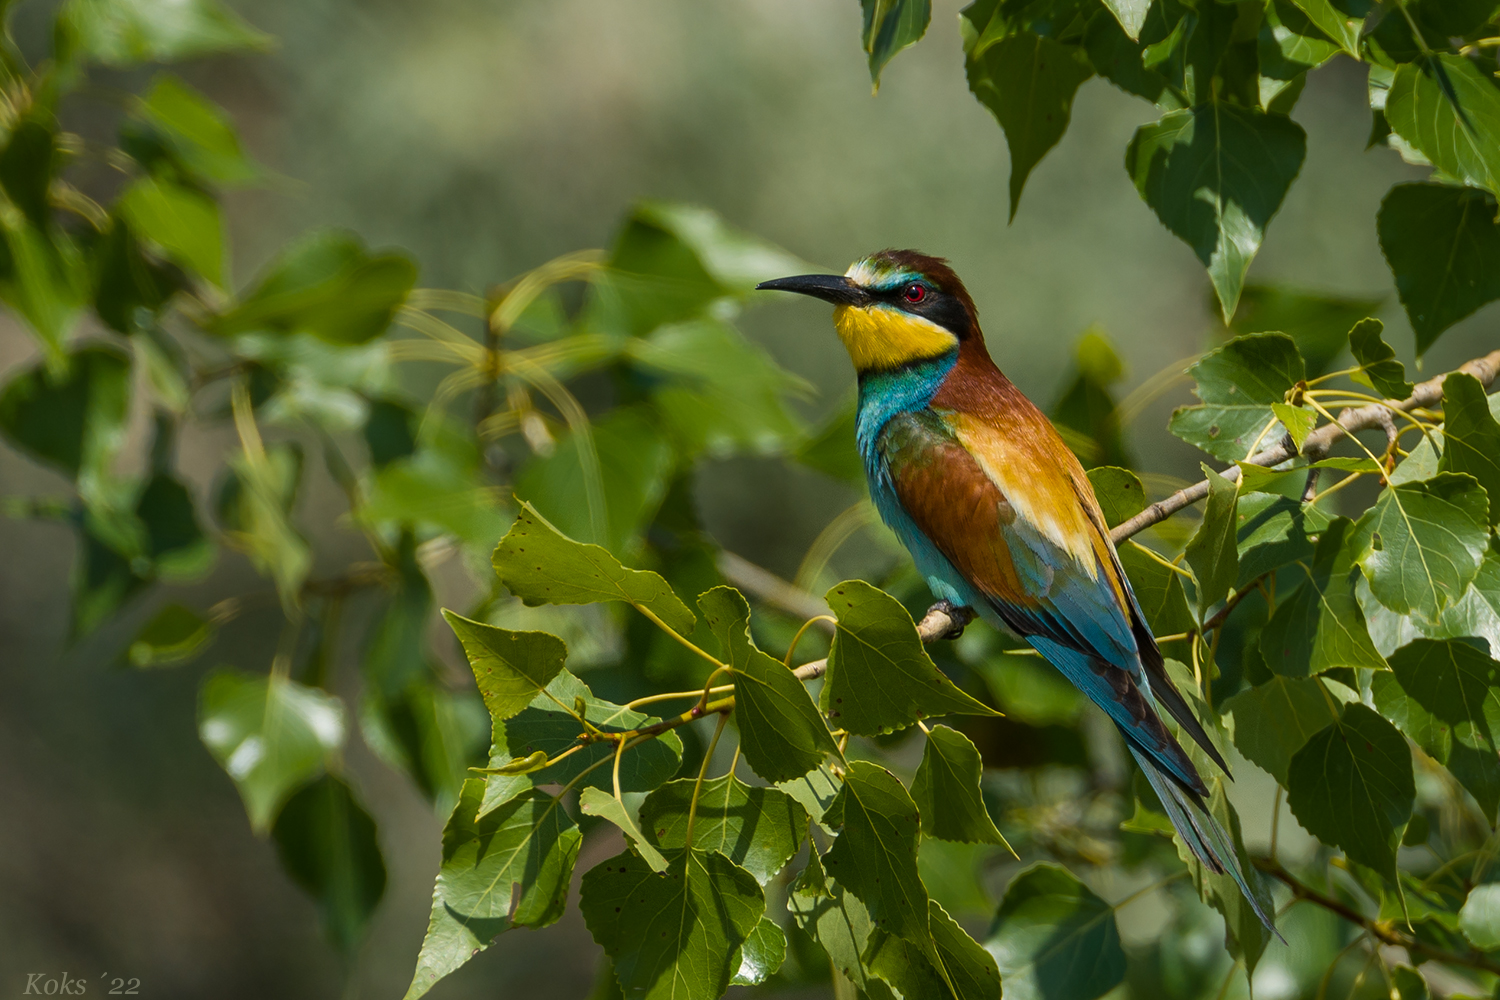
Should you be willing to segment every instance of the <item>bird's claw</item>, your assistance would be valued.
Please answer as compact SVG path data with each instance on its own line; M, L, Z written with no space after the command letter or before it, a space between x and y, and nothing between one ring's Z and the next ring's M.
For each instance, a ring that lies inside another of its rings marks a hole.
M946 617L950 624L940 633L933 639L948 640L956 640L962 635L967 625L971 623L977 615L971 607L957 605L945 599L937 602L930 606L924 618L924 622L935 614L940 614Z

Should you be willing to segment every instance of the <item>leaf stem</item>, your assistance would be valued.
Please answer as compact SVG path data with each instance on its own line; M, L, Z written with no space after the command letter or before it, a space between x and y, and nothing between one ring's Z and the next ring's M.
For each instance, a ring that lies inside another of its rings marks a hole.
M724 668L725 664L714 657L669 626L655 613L643 605L632 603L635 609L665 632L677 642L715 666L715 668Z
M784 665L789 668L796 649L803 636L809 628L820 622L826 622L837 626L837 619L831 615L818 615L807 620L794 635L784 659Z
M622 706L632 710L644 705L681 698L698 698L702 693L698 688L693 690L672 692L657 694L635 699ZM734 690L735 684L727 684L713 687L709 689L711 694L718 694Z
M710 743L705 752L695 784L689 810L684 840L685 846L690 850L693 843L693 830L695 823L697 806L705 776L720 737L728 720L728 713L720 716Z

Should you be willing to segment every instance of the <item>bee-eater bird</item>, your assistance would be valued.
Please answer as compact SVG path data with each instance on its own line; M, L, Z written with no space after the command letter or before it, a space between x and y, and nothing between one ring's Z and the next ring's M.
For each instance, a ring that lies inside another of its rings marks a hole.
M1180 835L1208 870L1230 873L1268 929L1273 927L1238 860L1230 837L1206 810L1204 780L1158 714L1162 707L1227 775L1228 767L1164 670L1163 657L1124 573L1093 490L1080 464L1045 416L1002 374L986 350L972 299L946 261L909 250L886 250L856 262L845 275L801 275L764 282L756 287L811 295L835 304L834 325L855 366L859 386L856 437L872 496L881 517L905 545L935 596L950 606L971 608L989 622L1021 636L1114 721Z

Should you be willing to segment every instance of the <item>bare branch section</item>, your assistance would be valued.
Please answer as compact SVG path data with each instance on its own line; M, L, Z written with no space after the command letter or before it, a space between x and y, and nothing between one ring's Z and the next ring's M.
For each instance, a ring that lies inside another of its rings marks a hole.
M1317 429L1304 442L1301 454L1315 460L1325 456L1335 442L1344 436L1358 431L1385 426L1390 422L1389 408L1407 411L1431 406L1441 401L1444 374L1419 384L1408 399L1343 410L1336 422ZM1208 480L1203 480L1151 505L1139 514L1115 527L1110 534L1117 544L1206 497L1209 489ZM1487 389L1500 373L1500 349L1464 364L1457 371L1472 375ZM1285 439L1247 459L1247 463L1270 468L1299 454L1290 440ZM1233 465L1222 474L1231 481L1238 481L1240 469Z

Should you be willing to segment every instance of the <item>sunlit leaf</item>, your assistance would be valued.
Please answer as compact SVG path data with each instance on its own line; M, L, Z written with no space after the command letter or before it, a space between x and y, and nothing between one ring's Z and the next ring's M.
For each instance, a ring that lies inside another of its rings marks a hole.
M1386 100L1385 117L1394 131L1423 153L1443 174L1500 195L1500 88L1483 74L1475 63L1457 54L1443 53L1398 66Z
M1406 380L1404 366L1395 359L1395 350L1385 342L1381 335L1383 324L1378 319L1362 319L1349 331L1349 345L1356 361L1360 366L1359 379L1372 387L1385 398L1403 400L1411 395L1414 386Z
M776 923L767 917L762 917L738 951L738 963L730 985L754 986L760 984L780 969L786 957L787 941L784 933Z
M226 669L210 674L201 687L198 715L198 735L238 787L254 830L267 832L287 798L296 788L321 771L325 758L343 744L345 730L343 708L338 699L275 674L258 676Z
M1397 613L1413 613L1434 622L1443 608L1460 598L1476 575L1488 544L1488 499L1482 489L1471 476L1442 473L1430 479L1391 486L1382 491L1374 505L1357 522L1351 544L1356 559L1380 602Z
M562 916L582 836L558 799L533 789L475 820L485 786L480 780L468 780L444 830L442 862L434 889L432 913L406 1000L414 1000L428 992L434 984L489 946L494 937L513 926L545 927ZM520 893L513 907L512 899L518 888Z
M231 184L255 179L260 173L244 154L232 121L222 109L175 77L165 74L158 77L134 109L133 118L122 136L122 145L149 166L154 155L163 155L190 176L208 182Z
M1500 947L1500 884L1492 883L1473 888L1460 913L1459 925L1467 939L1477 948L1491 952Z
M627 568L601 546L578 543L562 534L524 502L515 523L494 552L493 563L502 584L529 605L548 604L585 604L606 601L625 601L657 616L668 626L684 636L692 633L697 619L659 574Z
M731 774L704 781L698 800L691 847L703 851L718 851L751 873L763 885L767 885L799 849L807 824L807 812L789 795L777 789L749 786ZM696 779L683 779L666 783L651 793L640 808L640 822L647 840L665 850L686 846L685 836Z
M1228 595L1238 575L1238 551L1236 541L1237 517L1237 486L1205 465L1203 469L1210 485L1202 522L1186 549L1186 560L1194 572L1199 587L1198 600L1201 612L1205 612Z
M566 647L560 639L545 632L518 632L470 620L445 609L443 616L460 640L472 668L487 709L496 724L517 715L529 705L563 668L567 653Z
M1099 466L1088 470L1088 478L1105 517L1106 524L1113 527L1140 513L1146 506L1145 488L1137 475L1129 470L1108 466Z
M882 70L897 53L920 40L926 31L931 19L931 0L861 0L863 15L862 43L868 58L868 63L873 85L878 89Z
M0 432L13 447L77 480L84 496L98 495L111 463L124 444L130 399L130 366L128 357L110 345L87 346L69 355L67 371L56 375L40 366L20 371L0 391Z
M952 997L956 1000L995 1000L1001 993L1000 977L994 957L970 937L936 901L929 900L930 925L935 949L942 966L942 973L921 949L910 942L880 930L873 932L864 958L871 972L899 990L902 997Z
M653 842L644 836L639 826L621 800L597 787L585 787L580 794L579 807L584 814L601 817L619 828L641 859L655 872L664 872L668 867L668 861L656 848Z

